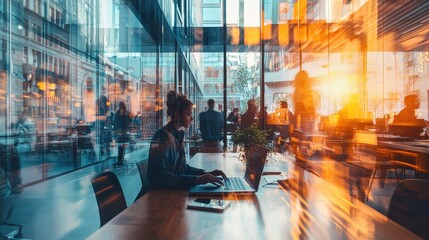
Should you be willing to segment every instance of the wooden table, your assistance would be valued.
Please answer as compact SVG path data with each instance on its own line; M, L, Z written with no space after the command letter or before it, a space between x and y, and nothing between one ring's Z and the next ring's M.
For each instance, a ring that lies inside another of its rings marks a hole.
M429 140L416 140L414 141L402 142L390 141L380 142L380 146L391 149L396 150L406 151L417 154L417 163L416 161L417 169L417 177L424 179L429 179Z
M188 196L187 191L157 190L152 190L135 203L90 236L89 239L291 239L295 238L314 239L419 239L418 237L363 203L349 196L348 193L316 176L307 172L290 162L269 160L267 165L280 167L287 172L294 186L287 191L276 185L268 185L260 188L256 195L244 196L232 195L223 198L232 201L231 206L223 213L216 213L186 209L187 202L195 198ZM190 161L191 166L204 167L209 171L216 168L223 169L229 175L242 175L244 170L244 163L238 161L236 154L216 154L198 153Z

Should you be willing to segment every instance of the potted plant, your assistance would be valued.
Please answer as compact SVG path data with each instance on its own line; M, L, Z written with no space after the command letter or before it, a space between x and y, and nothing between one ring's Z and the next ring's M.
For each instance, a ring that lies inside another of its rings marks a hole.
M251 127L242 129L243 128L238 128L235 132L234 141L233 141L236 145L240 146L240 151L245 153L249 150L251 146L256 145L268 146L267 145L267 139L268 133L266 130L262 130L258 128L256 124L253 124Z

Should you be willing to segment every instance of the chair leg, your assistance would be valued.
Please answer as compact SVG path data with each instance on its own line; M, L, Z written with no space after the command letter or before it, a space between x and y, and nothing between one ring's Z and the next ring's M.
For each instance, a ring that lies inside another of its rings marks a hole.
M385 169L381 169L381 180L380 184L381 188L384 188L384 184L386 176L387 170Z
M396 168L394 169L397 182L398 184L399 182L399 178L397 173L397 169Z
M368 188L365 195L365 202L369 201L368 200L368 199L371 189L375 176L377 170L375 169L377 168L374 168L370 177L370 180Z

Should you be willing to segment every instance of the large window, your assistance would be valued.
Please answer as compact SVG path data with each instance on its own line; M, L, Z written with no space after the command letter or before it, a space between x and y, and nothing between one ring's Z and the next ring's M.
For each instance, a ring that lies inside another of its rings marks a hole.
M19 0L3 0L0 4L0 144L7 145L8 153L18 153L20 170L12 181L13 187L30 185L98 162L118 157L112 121L120 103L125 103L132 119L129 129L129 145L125 153L147 154L148 142L155 131L167 122L165 99L167 92L173 89L185 94L195 103L194 116L205 110L207 99L215 99L217 110L228 114L237 108L242 115L247 111L248 103L255 103L258 110L251 118L259 127L271 130L269 140L274 151L286 152L300 160L311 160L327 180L335 181L339 179L330 175L336 169L324 168L325 160L330 160L335 164L369 160L372 167L377 159L376 149L386 142L385 134L397 140L412 139L420 144L427 144L427 130L424 123L429 117L429 50L427 28L429 3L422 1L387 1L365 0L346 1L322 0L281 0L277 1L241 0L146 1L88 0L67 1ZM417 123L418 134L403 136L408 131L395 130L395 123L408 101L410 94L415 108L406 109ZM187 132L186 137L198 137L199 123L195 117L194 124ZM410 178L412 171L422 169L423 177L429 170L416 164L404 174ZM225 135L227 146L231 146L233 135L231 131ZM294 118L281 119L290 112ZM404 152L413 152L411 148L403 148ZM373 170L365 165L365 170Z
M0 7L1 20L0 29L0 87L0 144L8 145L10 151L18 153L19 161L11 164L21 167L15 179L11 179L14 188L21 185L26 185L84 167L95 162L117 157L115 135L112 129L114 116L120 102L124 102L130 112L131 123L128 131L130 136L126 154L137 151L147 154L148 144L142 143L150 140L155 130L166 124L165 95L169 90L176 89L188 94L201 96L195 86L194 72L190 70L186 57L188 53L174 47L173 33L160 14L152 24L158 24L159 33L147 32L139 18L130 8L119 1L78 1L72 2L50 1L43 11L44 1L40 0L24 0L20 1L2 1ZM11 29L7 29L7 19L12 19ZM186 7L184 2L178 7L182 12ZM157 38L157 34L163 34L164 41ZM8 11L7 6L11 6L12 11ZM193 101L199 101L193 96Z

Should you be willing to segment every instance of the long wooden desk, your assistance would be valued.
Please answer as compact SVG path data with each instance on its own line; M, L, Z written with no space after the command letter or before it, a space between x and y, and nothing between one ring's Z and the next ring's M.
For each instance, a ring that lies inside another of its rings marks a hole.
M348 193L316 176L287 161L277 161L269 160L266 165L279 167L287 172L293 186L287 191L277 185L268 185L259 188L257 194L244 196L232 195L223 198L232 201L231 206L223 213L216 213L186 209L187 202L195 198L188 196L187 191L159 190L152 190L89 237L89 239L293 239L297 238L312 239L419 239L418 237L363 203L349 196ZM197 153L190 161L190 165L211 170L217 168L222 169L230 176L236 176L243 175L244 163L238 160L237 155L205 153Z

